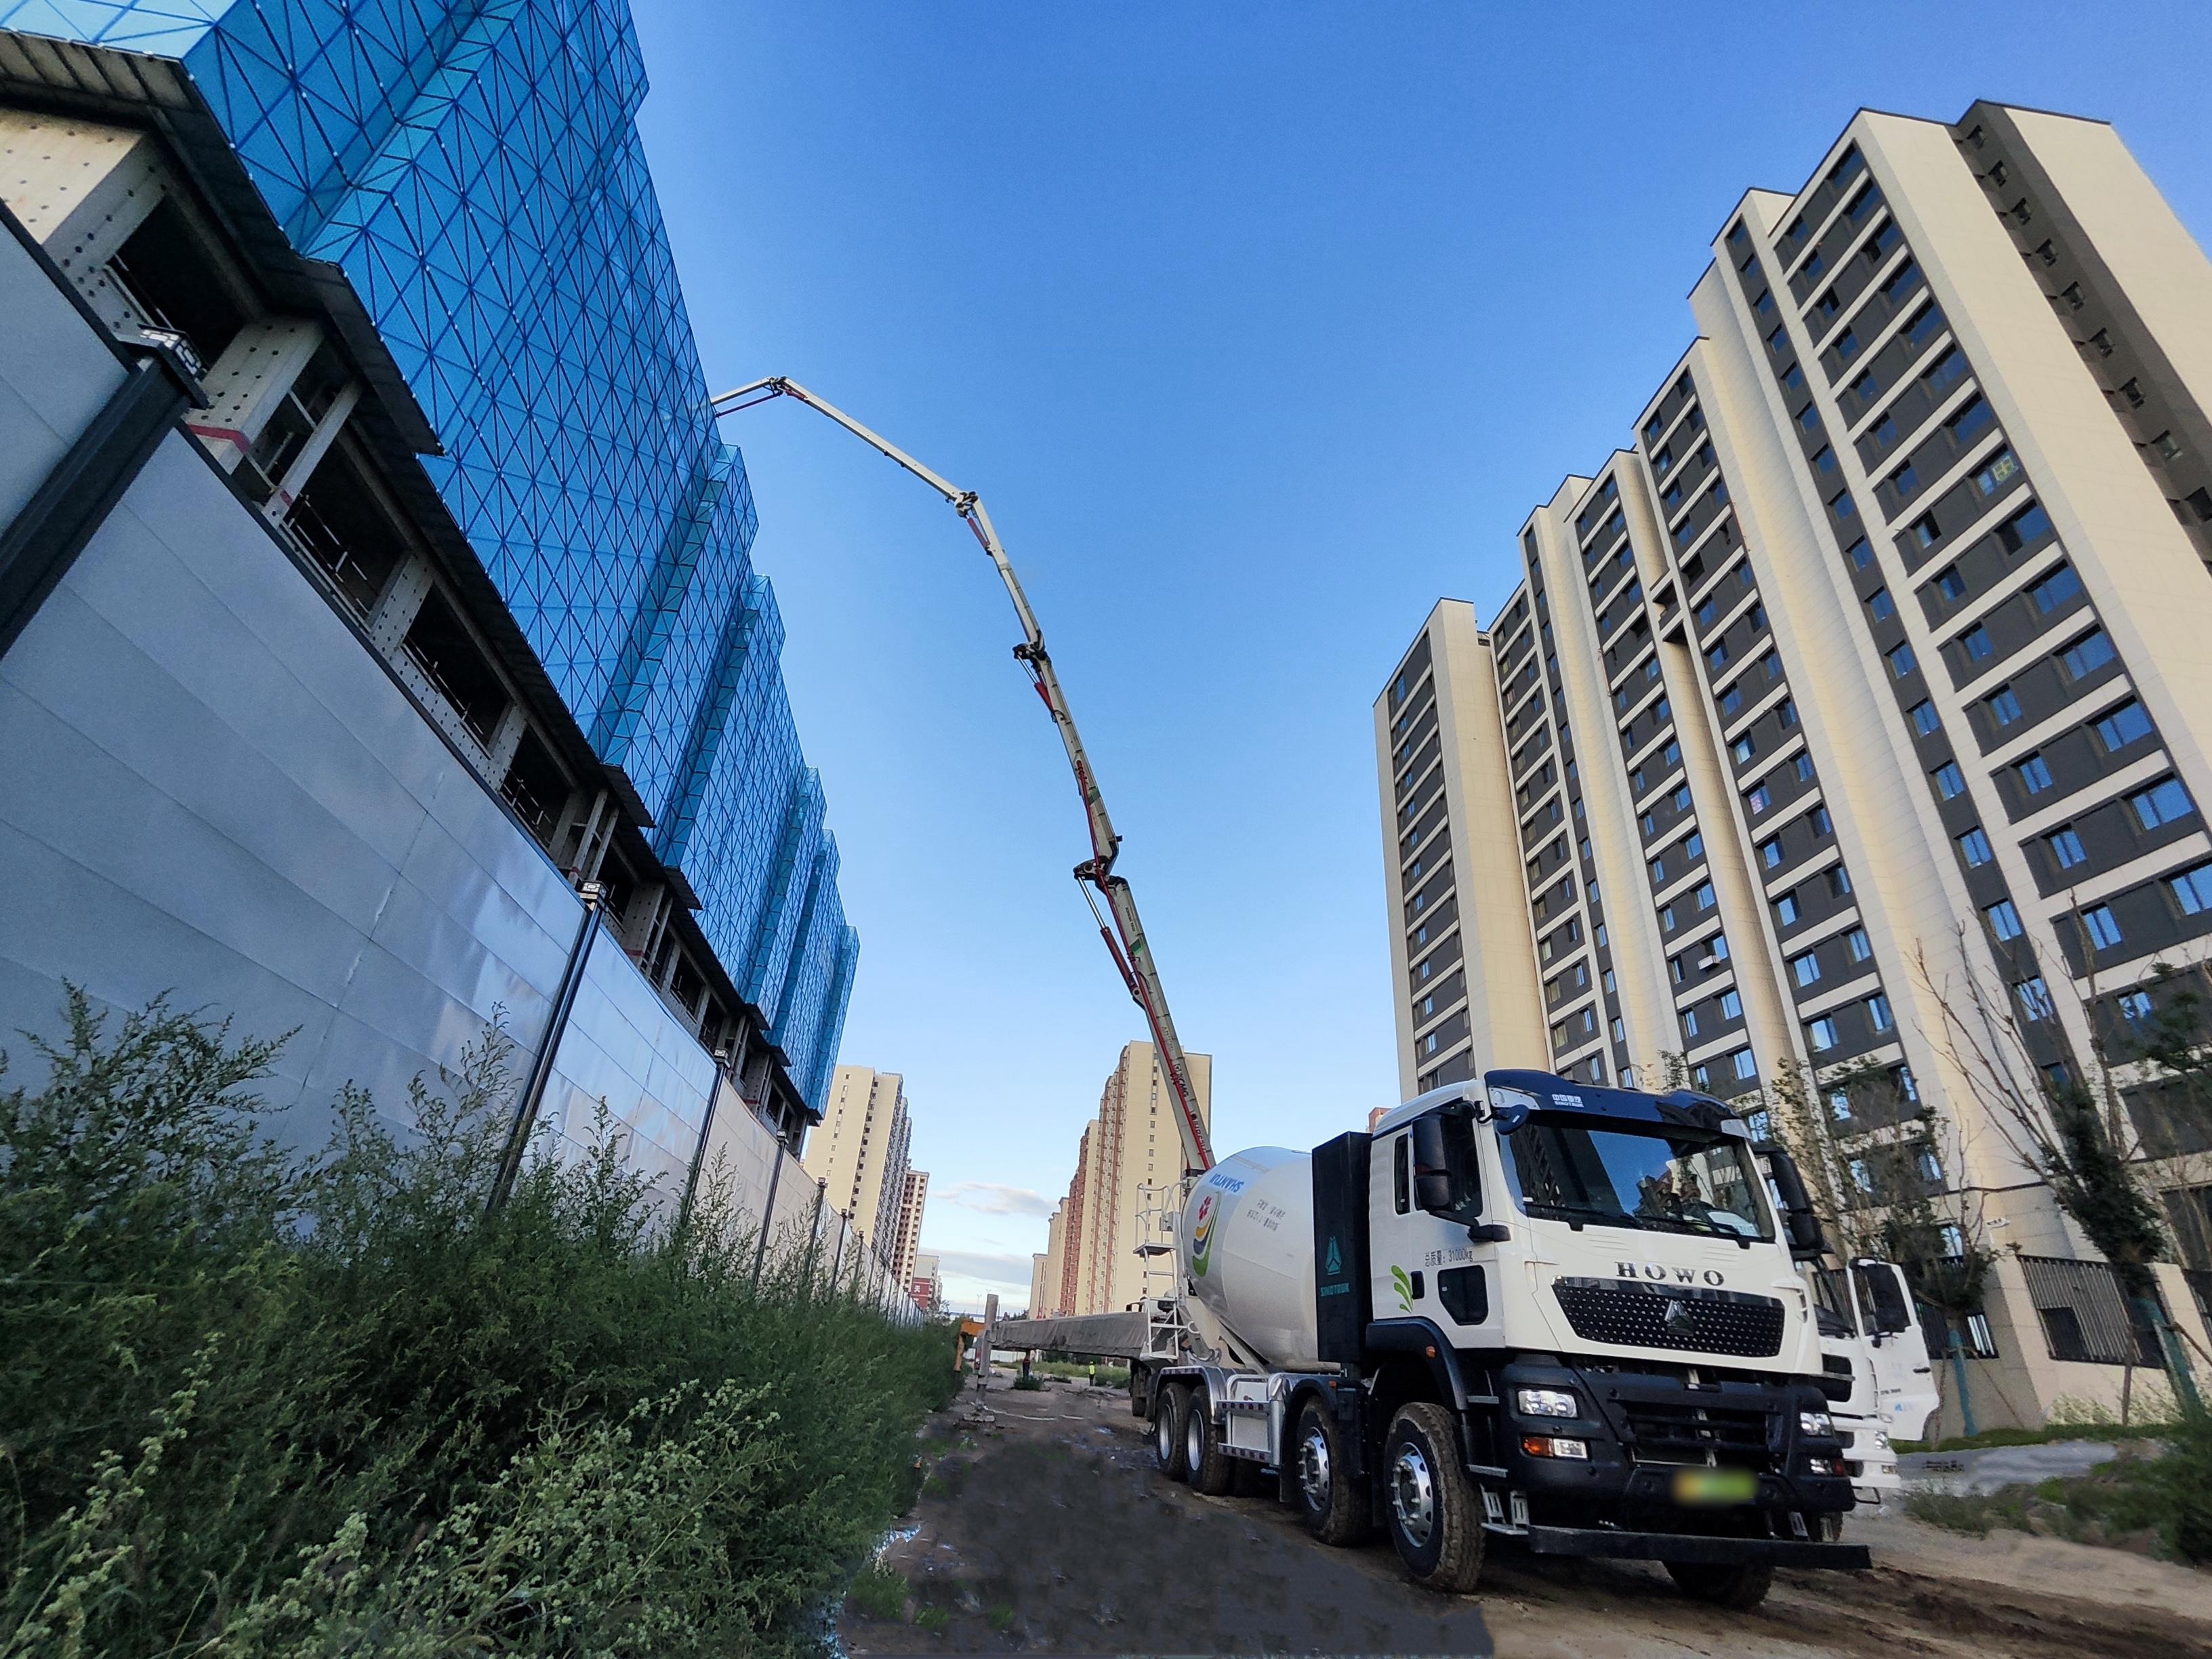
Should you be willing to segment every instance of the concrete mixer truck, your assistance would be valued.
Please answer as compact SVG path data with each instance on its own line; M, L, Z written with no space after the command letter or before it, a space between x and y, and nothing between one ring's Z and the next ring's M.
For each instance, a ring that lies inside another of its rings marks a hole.
M1307 1153L1260 1147L1226 1158L1194 1181L1176 1233L1178 1291L1146 1310L1156 1341L1133 1371L1133 1407L1151 1419L1158 1465L1208 1493L1266 1480L1323 1542L1348 1545L1382 1525L1414 1580L1450 1592L1474 1587L1490 1536L1510 1536L1539 1554L1659 1560L1688 1596L1740 1608L1764 1599L1774 1566L1865 1568L1867 1551L1838 1539L1853 1485L1826 1397L1813 1299L1794 1263L1820 1252L1820 1227L1786 1153L1759 1146L1782 1205L1777 1213L1745 1125L1714 1099L1599 1087L1533 1071L1502 1070L1430 1092Z

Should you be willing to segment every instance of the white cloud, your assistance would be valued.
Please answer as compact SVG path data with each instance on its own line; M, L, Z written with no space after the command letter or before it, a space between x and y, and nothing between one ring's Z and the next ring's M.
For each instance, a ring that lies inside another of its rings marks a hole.
M1048 1218L1055 1203L1032 1189L988 1182L961 1182L929 1194L930 1199L984 1214Z

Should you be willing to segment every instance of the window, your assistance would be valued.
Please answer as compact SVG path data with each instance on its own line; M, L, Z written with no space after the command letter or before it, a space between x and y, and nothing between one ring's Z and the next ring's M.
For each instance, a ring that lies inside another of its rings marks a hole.
M1877 994L1868 998L1865 1004L1871 1027L1875 1032L1884 1032L1893 1029L1893 1018L1890 1006L1886 996Z
M2177 779L2169 777L2130 797L2130 805L2143 830L2149 830L2191 816L2194 809L2186 791Z
M1921 378L1931 398L1938 398L1965 377L1967 367L1965 358L1954 347L1947 348L1930 367L1923 372Z
M1774 901L1774 907L1779 926L1785 927L1796 925L1801 918L1802 910L1795 892L1783 895Z
M1955 565L1948 568L1936 576L1933 584L1947 602L1954 603L1964 598L1966 591L1966 585Z
M1723 933L1716 933L1705 943L1706 952L1717 962L1724 961L1729 958L1729 944Z
M1615 1018L1610 1021L1610 1034L1613 1041L1617 1043L1625 1042L1626 1032L1624 1021L1620 1018Z
M2045 981L2039 975L2015 983L2014 989L2024 1018L2030 1023L2040 1022L2051 1017L2056 1009Z
M1731 753L1735 762L1740 764L1747 763L1757 753L1755 740L1752 735L1746 734L1735 741L1731 747Z
M1691 804L1691 792L1686 783L1677 787L1671 798L1674 807L1678 812L1689 811Z
M1867 1161L1862 1158L1849 1160L1848 1170L1854 1186L1862 1193L1870 1194L1874 1192L1874 1185Z
M1845 550L1845 557L1854 568L1863 571L1868 568L1873 559L1870 545L1865 538L1862 537L1855 540Z
M1668 959L1673 982L1679 985L1684 982L1686 977L1685 964L1686 956L1679 955Z
M1724 718L1731 717L1741 710L1745 702L1742 686L1739 684L1732 685L1720 698L1718 707Z
M2087 856L2083 845L2075 830L2069 825L2052 832L2045 837L2045 843L2056 865L2062 870L2074 868L2085 862Z
M1867 600L1867 606L1874 620L1878 622L1887 619L1895 614L1895 604L1887 586L1876 590Z
M1985 908L1984 914L1993 939L1998 942L2006 942L2019 938L2024 930L2014 905L2008 898Z
M1793 767L1795 775L1798 781L1808 782L1812 781L1814 772L1814 765L1808 754L1802 752L1794 757Z
M1663 885L1666 879L1666 872L1663 856L1651 860L1649 866L1651 878L1655 887Z
M2094 951L2105 951L2116 945L2121 941L2122 933L2113 912L2109 906L2100 904L2084 911L2081 917L2083 927Z
M1853 890L1846 868L1839 863L1826 872L1826 883L1831 896L1839 898L1848 896Z
M1395 1212L1401 1214L1409 1213L1411 1209L1411 1182L1410 1133L1401 1133L1395 1139L1393 1148L1393 1188Z
M1745 797L1747 809L1750 815L1756 816L1766 811L1771 804L1771 794L1767 786L1763 784L1749 791Z
M1909 641L1894 647L1887 654L1887 659L1894 678L1900 679L1908 678L1917 671L1917 659Z
M1940 1160L1933 1149L1923 1146L1918 1152L1916 1162L1918 1173L1923 1180L1933 1184L1940 1184L1943 1178L1943 1171Z
M1827 1101L1832 1121L1841 1123L1850 1121L1852 1116L1851 1103L1847 1091L1839 1089L1829 1091Z
M2181 911L2185 915L2196 915L2212 908L2212 864L2203 864L2168 879L2168 884Z
M1966 657L1972 661L1984 660L1992 654L1994 647L1992 639L1984 625L1977 623L1960 637L1960 642Z
M1993 495L2019 473L2020 466L2012 452L2008 447L2000 450L1974 472L1973 480L1978 491L1984 496Z
M2115 1005L2123 1018L2133 1024L2141 1024L2149 1020L2153 1012L2151 999L2142 990L2132 990L2120 994L2115 998Z
M1797 411L1795 418L1801 429L1809 434L1817 434L1820 430L1820 420L1815 406L1808 402L1803 408Z
M1910 532L1917 545L1924 549L1932 545L1941 539L1942 532L1936 515L1932 512L1923 514L1911 525Z
M1988 837L1980 826L1977 825L1956 838L1965 866L1969 868L1975 868L1990 862L1994 856Z
M2008 684L1990 695L1985 701L1985 707L1994 724L2000 727L2009 726L2021 718L2021 707L2013 689Z
M1734 1075L1739 1081L1748 1081L1756 1075L1756 1067L1753 1055L1748 1048L1736 1050L1730 1057Z
M1683 1012L1681 1015L1681 1024L1686 1038L1695 1039L1699 1034L1699 1022L1697 1009L1692 1008Z
M1659 914L1659 920L1663 931L1673 931L1677 924L1674 907L1671 904L1662 908Z
M1779 867L1784 860L1784 851L1778 836L1761 843L1759 848L1764 865L1770 869Z
M2082 592L2082 586L2077 574L2070 565L2063 565L2049 575L2034 584L2029 591L2039 611L2047 616Z
M2131 700L2120 705L2095 723L2100 742L2108 752L2114 752L2152 733L2152 724L2139 702Z
M1946 763L1931 775L1940 798L1946 800L1954 799L1963 793L1966 788L1961 770L1954 760Z
M1823 805L1815 806L1808 817L1815 837L1826 837L1832 832L1832 823L1828 809Z
M2037 540L2051 530L2051 523L2046 512L2039 502L2032 501L1997 528L1997 540L2008 553L2017 553L2029 543Z
M1790 965L1798 987L1808 987L1820 981L1822 975L1820 962L1816 952L1807 952L1791 959Z
M1988 404L1978 394L1972 398L1943 424L1955 444L1963 445L1990 426L1992 417Z
M2120 394L2131 408L2141 408L2146 400L2138 379L2131 378L2118 388Z
M1714 885L1709 882L1699 885L1695 893L1696 908L1702 912L1712 908L1717 901Z
M1616 977L1614 970L1608 969L1604 971L1601 977L1601 981L1604 991L1609 994L1616 991Z
M2062 652L2060 659L2069 678L2079 681L2114 660L2116 653L2106 635L2100 629L2082 637Z
M2030 796L2050 790L2053 786L2052 775L2046 762L2039 753L2028 756L2017 763L2014 769L2023 792Z
M1930 701L1923 700L1909 710L1909 717L1917 732L1922 736L1931 735L1940 728L1940 720Z
M1838 1046L1841 1037L1833 1017L1822 1017L1808 1023L1806 1027L1808 1047L1814 1053L1826 1052Z
M1722 640L1709 648L1705 653L1710 670L1716 672L1724 666L1729 659L1729 653L1726 640Z
M1846 955L1850 962L1856 963L1867 961L1871 956L1870 942L1864 928L1854 928L1847 934L1844 940Z

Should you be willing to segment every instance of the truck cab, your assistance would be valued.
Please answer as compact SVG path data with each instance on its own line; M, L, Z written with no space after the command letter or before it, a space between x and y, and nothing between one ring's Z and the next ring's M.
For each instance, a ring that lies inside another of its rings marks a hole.
M1472 1588L1486 1536L1513 1536L1535 1553L1660 1559L1690 1595L1743 1607L1764 1597L1773 1565L1865 1566L1865 1551L1832 1540L1855 1496L1826 1397L1814 1298L1792 1254L1818 1248L1818 1228L1784 1154L1777 1212L1746 1126L1713 1098L1599 1087L1534 1071L1500 1070L1426 1094L1310 1154L1311 1356L1252 1376L1253 1353L1294 1340L1279 1313L1267 1339L1240 1345L1238 1285L1208 1286L1221 1346L1165 1400L1194 1468L1210 1443L1200 1413L1242 1397L1222 1418L1225 1438L1276 1465L1283 1493L1324 1540L1346 1541L1379 1521L1416 1578L1443 1589ZM1286 1226L1282 1193L1224 1165L1201 1181L1189 1212L1201 1229L1233 1251L1237 1229ZM1250 1304L1280 1309L1279 1286L1261 1286Z

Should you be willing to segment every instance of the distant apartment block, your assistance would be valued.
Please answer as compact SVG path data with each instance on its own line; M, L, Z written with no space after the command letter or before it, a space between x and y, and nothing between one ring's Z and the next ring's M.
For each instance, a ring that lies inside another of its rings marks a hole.
M808 1139L802 1160L806 1173L824 1184L824 1198L832 1210L848 1217L853 1232L867 1240L878 1257L896 1266L907 1194L911 1124L901 1075L842 1063L832 1072L823 1122Z
M1563 483L1518 530L1522 580L1486 630L1465 602L1438 604L1374 704L1402 1089L1409 1095L1504 1062L1656 1087L1673 1079L1752 1105L1784 1074L1859 1079L1820 1103L1836 1134L1871 1146L1925 1129L1917 1193L1978 1211L1997 1256L1984 1309L1958 1322L1968 1352L2002 1367L2010 1411L2033 1419L2061 1396L2108 1397L2142 1342L2078 1231L2022 1166L1944 1034L1944 1005L1978 981L2021 1032L2024 1063L2060 1080L2168 994L2153 965L2203 957L2212 926L2212 845L2198 806L2212 780L2212 267L2107 125L1979 102L1954 125L1862 112L1797 193L1751 191L1725 218L1690 302L1699 335L1632 422L1634 442ZM2178 1215L2204 1206L2177 1164L2154 1169ZM1855 1162L1856 1203L1899 1201ZM2177 1318L2191 1297L2167 1268Z
M1032 1314L1083 1314L1120 1311L1143 1295L1144 1267L1138 1253L1142 1212L1182 1178L1181 1145L1165 1076L1152 1043L1133 1042L1125 1047L1102 1092L1099 1113L1085 1127L1071 1186L1048 1222L1048 1249L1033 1279ZM1193 1053L1188 1057L1201 1121L1211 1123L1211 1055Z
M890 1261L896 1281L905 1283L914 1276L929 1180L928 1172L909 1169L904 1176L897 1212L897 1231Z

